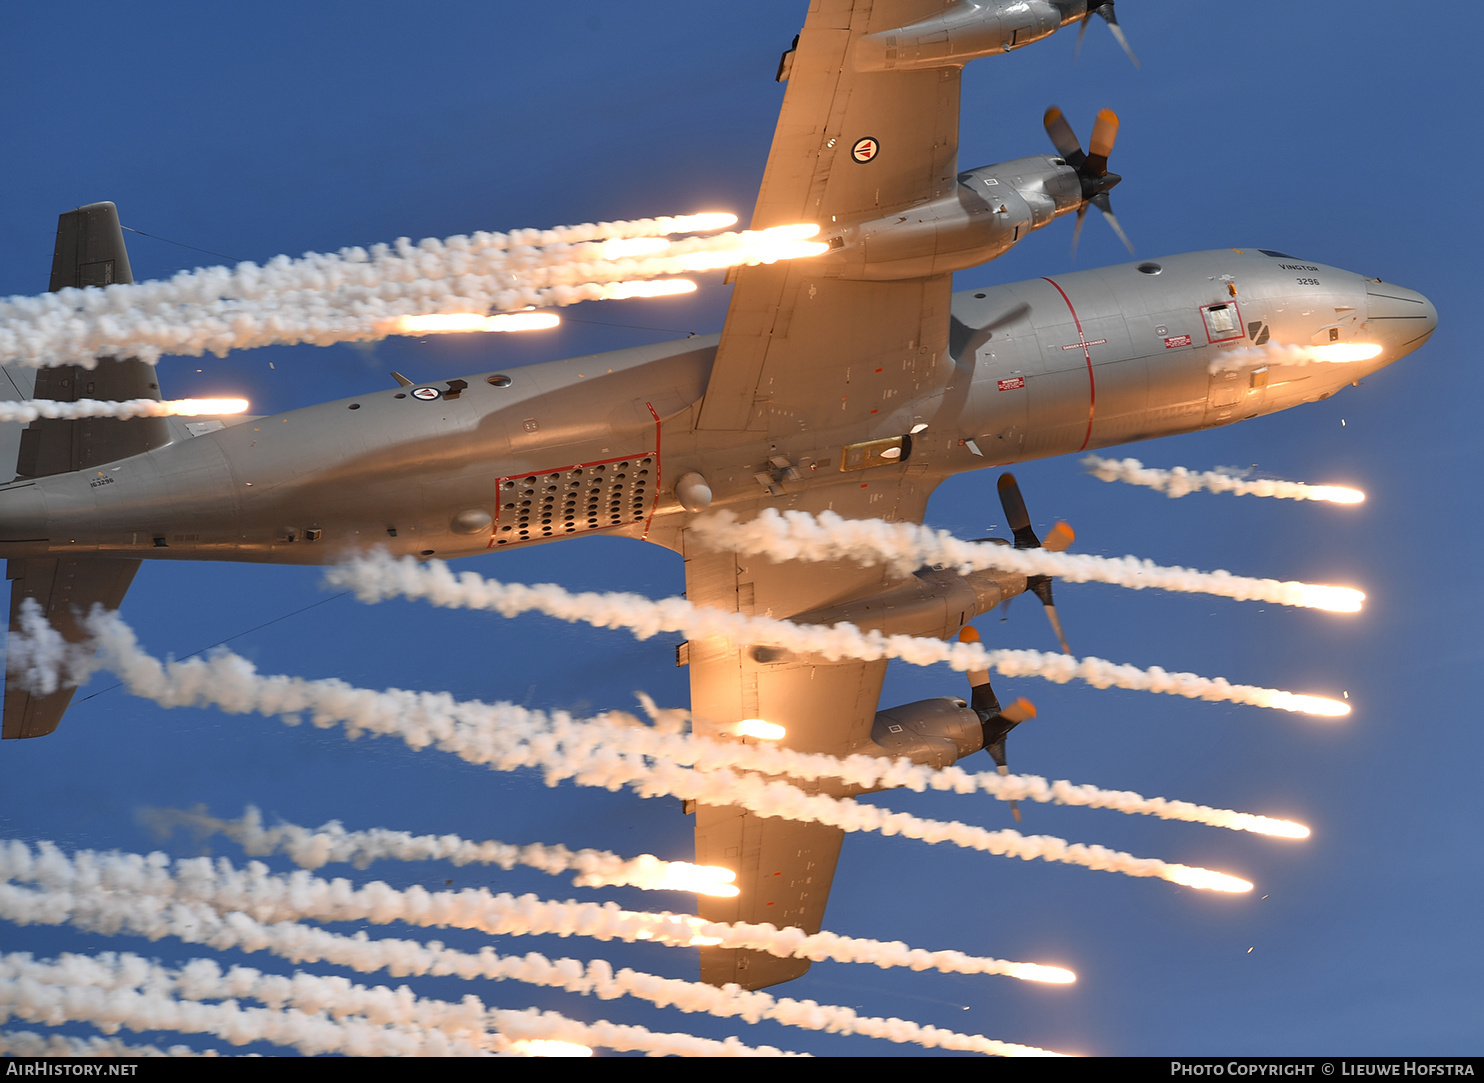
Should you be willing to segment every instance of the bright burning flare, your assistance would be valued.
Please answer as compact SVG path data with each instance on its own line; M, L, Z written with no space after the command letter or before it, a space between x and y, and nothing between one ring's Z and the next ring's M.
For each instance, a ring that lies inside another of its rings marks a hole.
M675 890L720 897L736 897L741 893L734 883L737 875L732 870L714 866L704 866L681 862L668 862L663 880L654 887L661 890Z
M594 1050L582 1044L549 1039L524 1039L512 1042L508 1049L511 1054L528 1057L592 1057Z
M1376 358L1384 349L1379 345L1360 343L1335 343L1326 345L1314 346L1308 348L1316 361L1334 363L1360 362Z
M1014 964L1005 972L1010 976L1023 980L1062 984L1073 983L1078 979L1073 971L1063 968L1038 964L1023 963L1025 964Z
M782 726L759 719L746 719L735 724L733 731L736 735L764 740L780 740L785 736L786 730Z
M1365 501L1365 495L1362 491L1346 487L1321 485L1309 487L1311 491L1311 499L1347 504L1359 503Z
M1253 832L1266 834L1272 836L1298 839L1310 837L1311 831L1307 826L1290 821L1258 816L1253 816L1252 823L1244 825Z
M697 288L696 282L686 279L661 279L657 280L610 283L602 287L603 299L651 298L680 295L695 292Z
M1167 880L1194 888L1232 893L1241 893L1251 891L1253 887L1252 883L1230 875L1202 868L1171 864L1163 875Z
M1334 612L1360 612L1365 596L1363 592L1351 588L1305 583L1302 587L1300 604L1307 607L1321 609Z
M446 313L399 317L378 328L388 334L414 335L450 333L501 332L517 332L549 329L559 325L560 317L553 313L519 312L488 316L476 313Z
M186 399L165 401L162 405L168 407L170 414L178 416L207 415L221 415L243 413L249 409L249 400L233 398L229 399Z
M1279 691L1275 691L1263 705L1278 709L1324 717L1343 717L1350 714L1352 708L1346 703L1323 697Z

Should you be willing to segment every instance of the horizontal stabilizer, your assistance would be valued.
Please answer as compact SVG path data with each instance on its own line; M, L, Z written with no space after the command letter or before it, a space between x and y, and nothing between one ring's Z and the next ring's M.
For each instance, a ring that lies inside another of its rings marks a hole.
M26 598L35 598L50 623L70 643L80 642L87 637L78 622L96 603L111 611L118 608L142 561L135 559L117 559L93 557L11 559L7 563L7 576L11 581L9 629L12 635L18 632L21 607ZM1 737L8 739L44 736L55 730L70 702L75 689L65 687L48 696L35 695L6 681Z

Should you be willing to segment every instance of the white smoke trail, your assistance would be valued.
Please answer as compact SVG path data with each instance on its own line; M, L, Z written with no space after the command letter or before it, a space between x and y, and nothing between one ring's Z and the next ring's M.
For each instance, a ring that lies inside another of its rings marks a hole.
M663 758L650 765L653 745L632 743L642 730L612 722L577 722L564 715L550 717L508 704L458 703L447 695L354 689L340 681L258 676L250 663L229 653L163 665L139 649L132 631L115 615L97 611L83 622L95 639L72 650L72 673L81 677L96 667L110 668L132 693L166 706L214 705L229 712L287 715L311 710L316 726L344 722L349 733L394 733L417 749L433 743L466 759L504 770L539 766L549 786L564 778L613 790L627 785L643 796L673 795L711 805L739 804L765 816L825 823L849 831L878 831L936 842L942 841L1003 856L1049 860L1222 891L1250 891L1251 883L1225 874L1044 836L1032 836L916 817L825 795L807 795L788 783L735 774L729 770L691 771ZM29 601L22 609L21 632L11 634L12 653L23 671L32 657L53 652L61 637L46 624L38 606Z
M455 865L486 864L509 870L519 863L553 875L575 870L574 887L631 886L649 890L672 890L730 897L738 894L732 870L662 859L646 854L629 860L606 850L583 849L575 852L562 845L531 844L518 846L492 840L476 842L453 835L417 835L382 828L349 832L336 820L314 829L286 822L266 829L259 810L250 807L239 821L220 820L200 812L153 810L145 817L158 828L181 826L200 832L221 832L240 844L249 856L264 856L279 850L304 869L317 869L330 862L349 863L362 870L377 860L445 860Z
M519 957L497 955L489 946L471 954L433 942L343 935L292 922L264 924L239 911L220 914L207 904L173 901L167 906L150 906L150 898L111 890L88 897L61 892L30 892L0 884L0 917L11 919L45 915L49 924L68 922L84 930L141 935L155 940L167 935L220 950L267 951L297 964L323 962L361 972L389 971L393 976L451 976L466 980L513 980L606 999L629 996L686 1012L704 1012L720 1017L741 1017L752 1024L767 1018L790 1026L997 1055L1041 1055L1047 1051L891 1018L862 1016L848 1008L745 991L734 985L723 987L648 974L624 968L616 972L604 959L585 963L567 957L553 961L535 952Z
M15 955L0 957L0 1021L14 1019L55 1025L69 1021L91 1022L108 1033L123 1029L139 1032L164 1031L214 1034L236 1046L259 1040L296 1049L307 1055L334 1053L362 1056L472 1056L484 1051L468 1040L449 1040L442 1032L380 1026L359 1020L337 1020L292 1009L242 1008L234 1002L208 1004L179 1000L159 992L128 989L101 989L90 985L38 980L39 964L20 966Z
M1103 582L1134 589L1154 588L1168 591L1210 594L1233 599L1350 612L1359 611L1365 594L1349 588L1299 582L1242 577L1223 570L1205 572L1179 567L1167 567L1131 556L1113 558L959 540L947 532L912 523L846 519L829 510L817 516L804 512L767 509L749 522L740 522L728 511L698 519L688 528L698 539L714 548L732 549L777 560L831 561L845 559L868 563L885 563L904 576L924 565L953 565L963 572L993 568L1027 576L1048 575L1072 582Z
M1318 485L1270 479L1249 479L1221 470L1198 472L1179 467L1166 470L1145 467L1137 459L1112 460L1090 455L1081 460L1093 476L1108 482L1118 481L1155 489L1174 499L1204 489L1212 492L1296 500L1309 500L1351 504L1363 502L1365 495L1359 490L1340 486Z
M221 859L169 859L166 855L80 852L68 857L50 843L37 843L34 855L24 842L0 842L0 913L15 924L77 924L110 935L125 931L151 938L184 935L178 930L200 920L199 904L225 917L226 930L201 941L217 948L267 949L262 928L244 929L240 917L267 926L307 919L470 929L493 935L559 935L690 947L700 943L768 952L778 956L970 974L1001 974L1028 980L1067 982L1075 976L1061 968L969 955L953 950L927 951L902 944L763 924L709 922L693 915L626 911L611 903L561 903L479 889L433 892L417 887L399 891L380 881L358 887L343 879L325 880L302 872L275 874L256 861L239 870ZM289 930L280 943L304 947L306 930ZM48 890L38 893L15 887L9 881L38 883ZM311 950L326 950L322 939Z
M247 410L249 403L242 399L187 399L162 401L147 399L116 401L86 399L69 402L41 399L37 400L0 401L0 422L29 422L44 418L87 418L102 417L123 419L141 417L221 415L241 413Z
M777 227L669 242L658 237L636 249L634 240L536 246L510 243L509 236L484 234L381 245L290 259L280 256L261 267L251 263L183 272L171 279L0 300L0 362L30 366L77 364L90 368L101 355L130 355L153 364L164 354L195 356L274 344L370 341L398 332L399 318L446 313L516 312L531 306L564 305L596 297L622 295L618 282L817 255L827 246L803 238L812 227Z
M702 607L676 597L655 601L632 593L574 593L550 583L533 586L500 583L466 571L456 576L443 561L433 560L420 565L409 557L397 562L380 553L328 572L328 582L354 590L360 600L368 603L399 596L424 599L437 606L489 610L510 617L533 611L571 622L584 622L597 627L625 628L642 640L663 632L680 632L692 639L723 637L738 646L766 644L831 660L898 658L918 666L944 663L959 671L993 669L1007 676L1036 676L1059 684L1078 679L1099 688L1115 687L1214 701L1224 701L1332 717L1350 714L1349 705L1332 699L1228 682L1189 673L1170 673L1158 667L1142 668L1091 657L1081 659L1031 650L989 650L978 644L862 631L849 623L817 626Z
M57 1034L44 1035L29 1031L0 1031L0 1055L28 1057L77 1058L103 1058L216 1057L221 1055L215 1050L198 1051L186 1046L176 1045L161 1049L155 1046L133 1046L114 1039L97 1037L80 1038Z
M483 1052L508 1052L516 1041L560 1041L666 1055L695 1056L787 1056L772 1046L750 1047L735 1038L719 1041L605 1022L581 1023L553 1012L488 1010L478 998L467 994L458 1004L415 996L408 988L364 987L342 978L297 973L290 978L236 965L224 973L214 960L195 959L176 972L131 954L64 955L55 962L36 961L27 953L0 955L0 1009L29 1020L81 1019L138 1030L166 1029L214 1032L237 1045L257 1039L292 1045L307 1053L354 1052L400 1055L477 1055ZM235 1002L241 998L258 1000L266 1009L240 1009Z

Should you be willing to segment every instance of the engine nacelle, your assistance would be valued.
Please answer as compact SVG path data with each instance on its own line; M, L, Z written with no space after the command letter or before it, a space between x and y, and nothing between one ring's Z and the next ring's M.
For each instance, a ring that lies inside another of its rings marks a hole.
M856 72L899 71L962 66L973 59L1019 48L1046 37L1087 11L1085 0L961 0L936 16L898 28L867 35L857 42L852 60Z
M792 620L799 623L832 625L846 622L865 631L942 638L956 635L970 620L1026 590L1026 576L992 569L976 570L963 576L951 569L922 569L897 587L872 596L794 616Z
M960 698L938 697L908 704L876 713L869 745L851 750L857 753L895 758L906 757L914 763L937 768L945 767L981 749L984 741L983 725L978 715Z
M1036 156L983 167L961 174L953 191L942 197L887 216L848 226L825 237L832 250L819 260L828 276L857 280L896 280L948 273L982 264L1002 254L1027 234L1046 225L1061 214L1076 210L1082 203L1081 185L1076 172L1059 157Z

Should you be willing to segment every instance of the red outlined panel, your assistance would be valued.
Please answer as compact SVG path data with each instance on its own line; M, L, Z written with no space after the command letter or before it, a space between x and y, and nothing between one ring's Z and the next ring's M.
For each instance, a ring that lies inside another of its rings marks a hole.
M1215 304L1201 306L1200 311L1202 324L1206 331L1209 344L1237 341L1245 338L1246 334L1237 301L1234 300ZM1231 309L1233 326L1229 328L1220 327L1220 310Z
M659 483L659 456L658 450L501 477L497 484L498 502L490 548L567 536L643 522L646 533L657 502Z

